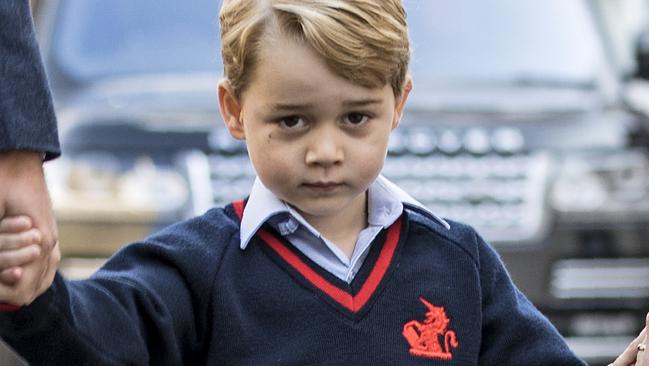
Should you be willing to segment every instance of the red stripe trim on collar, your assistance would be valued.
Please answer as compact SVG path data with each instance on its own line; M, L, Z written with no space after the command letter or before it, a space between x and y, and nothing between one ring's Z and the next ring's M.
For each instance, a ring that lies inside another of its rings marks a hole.
M265 243L271 247L276 253L315 286L321 290L350 311L354 311L354 299L350 294L332 284L310 267L273 235L267 231L262 229L257 232Z
M311 283L345 308L355 313L361 310L377 289L392 261L400 236L402 221L402 216L388 229L385 243L373 268L365 282L358 293L354 296L333 284L320 275L288 248L284 243L269 232L262 229L257 232L261 239L285 261ZM245 204L243 200L231 202L235 212L240 219L243 217L243 212Z
M232 202L233 208L236 214L239 218L240 221L243 217L243 215L245 204L244 200L237 200Z
M358 307L353 311L358 311L370 298L380 283L388 269L394 256L398 242L400 237L402 221L402 216L396 222L391 225L388 231L385 243L371 272L361 289L354 297L354 303Z
M370 274L358 293L354 296L334 285L311 268L280 241L276 237L265 230L257 231L260 236L278 255L315 286L341 305L351 311L355 313L361 310L374 293L384 276L391 263L393 257L398 243L401 229L401 217L389 228L387 235L386 241Z

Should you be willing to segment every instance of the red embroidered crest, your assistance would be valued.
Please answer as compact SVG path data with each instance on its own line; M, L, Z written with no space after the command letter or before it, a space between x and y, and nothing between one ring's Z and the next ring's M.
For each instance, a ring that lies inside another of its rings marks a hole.
M452 360L451 348L457 348L459 344L456 339L455 331L451 330L447 330L450 320L447 316L444 308L433 305L421 297L419 299L428 309L425 320L421 323L416 320L410 321L404 325L402 333L410 345L410 353L415 356L426 357L435 359Z

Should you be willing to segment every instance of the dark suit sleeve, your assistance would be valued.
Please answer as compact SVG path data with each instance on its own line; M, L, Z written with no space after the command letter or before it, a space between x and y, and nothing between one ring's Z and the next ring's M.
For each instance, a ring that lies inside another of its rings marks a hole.
M19 150L37 151L45 153L47 159L56 158L60 153L56 120L51 96L36 39L28 0L0 0L0 151Z

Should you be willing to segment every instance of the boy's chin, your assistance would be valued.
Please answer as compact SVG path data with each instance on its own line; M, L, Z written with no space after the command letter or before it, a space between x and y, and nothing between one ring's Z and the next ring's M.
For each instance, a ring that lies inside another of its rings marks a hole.
M316 219L338 219L343 213L347 218L350 213L344 211L351 210L355 210L353 200L347 199L343 199L339 197L319 197L314 199L308 199L293 203L289 202L289 204L299 212L303 217L307 219L311 218ZM360 216L364 215L365 205L358 205L358 215Z

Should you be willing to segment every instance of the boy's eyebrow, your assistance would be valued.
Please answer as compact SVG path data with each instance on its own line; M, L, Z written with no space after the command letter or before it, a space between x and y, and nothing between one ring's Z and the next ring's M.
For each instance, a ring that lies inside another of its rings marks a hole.
M313 103L276 103L268 105L272 110L279 111L284 111L303 110L310 109L314 107ZM367 98L365 99L351 100L347 100L342 103L344 107L357 107L369 105L374 104L381 104L384 100L380 98Z
M275 111L284 111L303 110L310 109L314 106L313 105L312 103L303 103L301 104L297 103L293 104L289 103L276 103L272 104L269 104L269 108Z
M374 104L381 104L384 100L380 98L365 98L367 99L351 100L342 102L344 106L349 107L356 107L369 105Z

